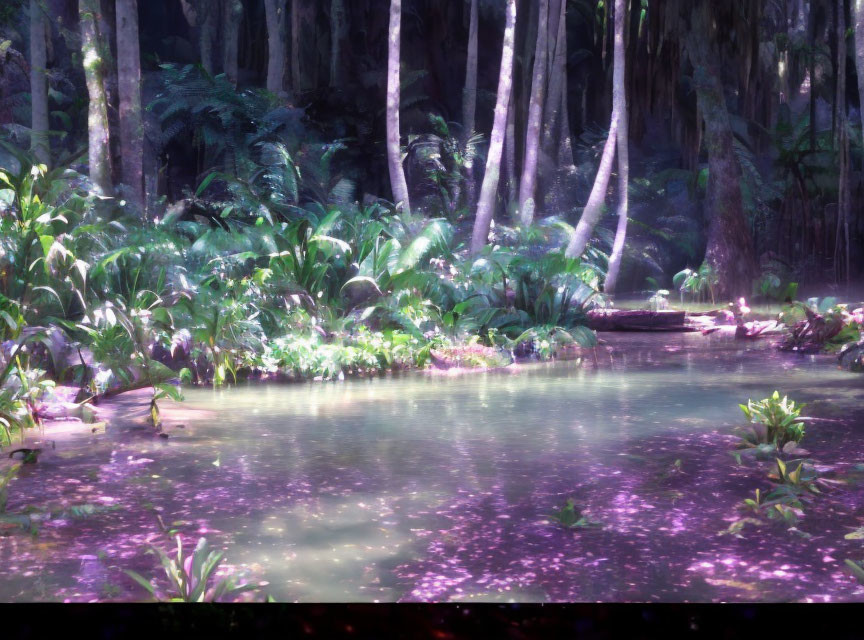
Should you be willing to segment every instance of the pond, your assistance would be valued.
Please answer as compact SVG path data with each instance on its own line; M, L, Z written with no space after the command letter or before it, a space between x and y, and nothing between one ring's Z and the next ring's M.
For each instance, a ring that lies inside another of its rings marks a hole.
M86 518L45 521L37 534L0 537L0 601L142 599L146 594L122 573L124 568L159 577L158 560L145 552L149 543L170 546L154 514L176 525L190 543L201 535L225 550L228 569L266 584L267 594L284 601L830 601L863 599L864 590L844 569L844 558L864 559L864 542L843 537L864 523L864 377L836 369L834 358L780 354L765 341L747 342L690 334L617 334L584 365L565 362L466 375L408 375L334 383L281 385L260 383L219 390L188 390L186 402L167 416L185 424L164 441L117 418L103 435L75 432L56 436L57 448L24 469L11 488L9 511L40 504L95 504L110 508ZM825 474L844 482L808 506L795 534L780 527L745 528L741 538L720 534L740 514L736 506L758 488L768 490L768 463L735 463L733 429L744 418L736 404L769 395L775 388L808 405L804 414L822 419L809 424L804 444ZM570 498L603 527L568 531L547 519Z

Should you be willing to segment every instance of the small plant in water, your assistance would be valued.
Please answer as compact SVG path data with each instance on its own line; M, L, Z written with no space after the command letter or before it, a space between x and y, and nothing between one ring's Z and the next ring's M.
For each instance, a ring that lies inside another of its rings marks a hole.
M856 578L860 584L864 585L864 563L856 562L850 559L846 559L844 562L848 568Z
M816 484L819 479L815 471L811 468L805 468L805 461L800 461L794 471L790 471L791 465L791 461L788 465L784 461L778 458L776 461L776 472L772 472L769 476L771 479L779 483L778 491L797 494L800 494L806 491L813 493L821 493Z
M668 301L669 291L665 289L657 289L648 300L651 310L658 311L668 309L669 306Z
M547 516L553 521L568 529L574 529L601 526L601 523L591 520L582 514L576 507L573 499L568 499L566 505L556 512Z
M773 444L776 448L783 449L789 443L799 444L805 435L805 426L800 417L801 411L805 405L796 403L785 396L781 399L778 391L774 391L771 397L755 402L749 399L747 405L738 405L751 423L751 429L742 433L745 446L755 446L766 443Z
M178 602L207 602L230 601L241 593L258 590L261 585L253 584L236 585L233 576L216 580L216 572L223 558L223 553L210 548L206 538L200 538L192 554L184 554L181 536L175 535L177 546L176 554L173 558L156 546L152 548L159 557L171 588L170 592L164 594L158 587L135 571L128 570L124 572L133 579L159 601Z

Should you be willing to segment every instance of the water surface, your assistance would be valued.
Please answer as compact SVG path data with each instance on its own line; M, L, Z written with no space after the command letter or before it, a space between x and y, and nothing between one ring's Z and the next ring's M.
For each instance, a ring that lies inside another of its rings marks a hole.
M615 334L587 365L568 362L457 376L410 374L397 377L299 385L256 384L221 390L190 390L168 441L117 419L105 435L75 434L58 437L57 451L23 472L11 490L10 511L34 504L96 504L117 508L82 520L62 519L44 525L38 537L0 537L0 601L134 599L144 595L121 571L127 568L158 577L156 559L144 552L150 542L168 548L154 514L176 525L190 542L202 535L226 551L227 568L262 582L278 601L458 600L583 601L856 600L864 591L842 568L845 557L864 558L864 544L843 536L864 523L864 498L854 466L864 460L864 377L838 370L832 358L780 354L766 344L692 335ZM769 395L776 388L809 405L807 413L826 419L810 426L805 445L831 476L850 481L808 509L799 527L809 538L769 528L747 530L743 539L718 535L738 515L736 504L759 488L768 489L767 466L737 465L729 452L736 443L731 431L742 419L736 403ZM545 516L571 497L604 528L571 532L551 524Z

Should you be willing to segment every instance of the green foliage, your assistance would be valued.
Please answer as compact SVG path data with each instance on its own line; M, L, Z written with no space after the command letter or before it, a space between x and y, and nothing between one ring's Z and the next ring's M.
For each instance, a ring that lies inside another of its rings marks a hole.
M789 443L799 444L804 437L805 429L804 423L800 417L801 411L805 405L797 404L786 396L781 399L778 390L772 396L755 402L749 399L747 405L738 405L753 426L750 431L745 433L745 442L753 446L763 443L773 444L777 449L782 449Z
M864 585L864 562L856 562L850 559L846 559L844 563L858 581L860 584Z
M706 299L706 295L710 297L711 302L715 304L715 297L714 290L718 282L718 278L712 267L708 263L704 263L696 270L688 268L681 271L674 275L673 280L674 284L679 290L683 304L685 294L690 294L694 300L702 301Z
M776 460L776 471L768 476L777 481L779 485L777 490L781 492L790 492L797 496L805 491L812 493L820 493L816 483L819 478L810 465L806 465L804 461L799 461L793 472L789 470L789 465L778 457Z
M157 554L169 583L169 590L164 592L155 584L134 571L128 570L124 572L138 583L156 600L166 602L210 602L231 601L244 592L259 590L259 586L254 584L238 585L233 577L217 579L217 571L223 559L223 552L211 549L206 539L201 537L191 554L184 553L181 535L175 535L176 551L173 558L156 546L151 549Z
M6 474L0 477L0 514L5 514L8 501L8 496L9 486L11 482L16 476L20 469L20 465L13 465L7 469Z
M564 507L553 513L548 516L551 520L568 529L577 529L603 526L600 522L593 521L584 515L576 507L573 499L568 499Z

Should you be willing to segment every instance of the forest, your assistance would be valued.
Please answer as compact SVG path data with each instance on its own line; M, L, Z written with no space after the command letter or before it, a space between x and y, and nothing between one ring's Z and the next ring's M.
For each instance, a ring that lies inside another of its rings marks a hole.
M0 6L0 602L279 602L861 601L864 583L864 0L4 0Z

